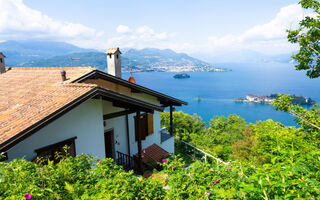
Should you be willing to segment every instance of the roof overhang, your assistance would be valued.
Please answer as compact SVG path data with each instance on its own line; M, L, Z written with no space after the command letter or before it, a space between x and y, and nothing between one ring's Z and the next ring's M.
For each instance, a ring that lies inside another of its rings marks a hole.
M80 83L85 81L86 80L91 79L95 79L99 78L112 82L128 87L135 91L141 92L157 97L162 105L166 107L170 105L178 106L187 105L188 103L184 101L175 98L158 92L142 86L137 84L134 84L130 82L125 80L108 74L104 72L98 70L94 70L77 79L72 82L75 83Z

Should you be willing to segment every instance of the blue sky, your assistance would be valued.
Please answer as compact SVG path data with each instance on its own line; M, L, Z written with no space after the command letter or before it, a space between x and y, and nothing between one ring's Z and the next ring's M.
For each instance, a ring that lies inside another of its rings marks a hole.
M82 47L93 48L101 50L113 46L140 48L151 47L162 48L170 48L179 52L195 54L203 53L208 54L223 52L227 53L239 51L255 51L270 54L291 53L295 48L286 41L285 29L296 26L297 22L307 13L293 0L230 0L226 1L218 0L163 0L159 1L151 0L121 0L115 1L89 0L57 0L53 1L45 0L0 0L0 41L15 39L47 39L68 42Z

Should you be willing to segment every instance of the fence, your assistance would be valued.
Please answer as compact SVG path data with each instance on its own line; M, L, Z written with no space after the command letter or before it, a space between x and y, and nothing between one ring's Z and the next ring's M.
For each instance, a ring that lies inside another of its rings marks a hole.
M175 144L176 148L194 159L199 160L204 160L205 162L212 163L210 164L216 163L218 169L220 163L221 164L228 165L229 163L230 162L225 162L220 159L215 157L208 153L182 140L176 139L175 140Z

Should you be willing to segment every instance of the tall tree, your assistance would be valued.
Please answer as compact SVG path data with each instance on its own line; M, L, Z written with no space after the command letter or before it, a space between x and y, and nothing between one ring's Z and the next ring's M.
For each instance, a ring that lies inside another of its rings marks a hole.
M287 30L288 36L288 41L294 44L298 44L300 48L298 52L291 57L299 64L295 66L297 70L307 70L307 76L311 78L316 78L320 76L320 48L319 44L320 34L320 4L318 0L301 0L299 3L304 9L311 10L312 14L306 16L301 20L299 24L299 28L295 30Z

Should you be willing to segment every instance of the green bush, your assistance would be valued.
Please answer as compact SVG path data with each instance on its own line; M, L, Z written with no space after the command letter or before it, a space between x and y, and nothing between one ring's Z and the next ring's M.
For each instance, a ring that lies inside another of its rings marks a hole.
M158 184L157 180L149 179L145 180L132 175L132 172L124 172L120 166L116 165L112 159L105 159L97 162L91 155L80 155L75 157L63 157L59 163L55 164L49 161L47 165L38 164L22 159L17 159L7 163L0 163L0 199L25 199L24 195L31 193L32 199L136 199L162 199L164 196L164 191L161 185Z
M319 175L320 167L320 151L313 151L308 154L287 160L275 159L272 164L253 165L248 162L233 161L228 165L221 164L217 166L197 161L191 166L184 168L184 164L178 157L172 160L166 159L162 165L163 170L159 172L155 171L151 177L147 179L134 175L130 172L125 172L110 159L96 161L91 155L82 155L74 157L64 157L57 165L50 162L46 165L32 163L23 159L19 159L6 163L0 163L0 199L25 199L23 195L30 194L32 199L166 199L170 200L181 199L320 199L320 191Z

